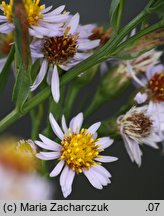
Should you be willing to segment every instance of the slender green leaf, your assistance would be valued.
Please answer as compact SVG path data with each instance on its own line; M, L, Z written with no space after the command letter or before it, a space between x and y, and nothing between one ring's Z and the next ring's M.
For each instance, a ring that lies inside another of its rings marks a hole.
M8 78L11 65L14 59L15 47L16 46L12 46L12 47L8 56L5 64L0 74L0 91L2 91L5 86L6 82L7 82L7 78Z
M15 34L16 57L16 62L17 74L16 81L13 92L13 100L15 101L17 109L21 110L23 105L27 99L29 95L30 91L31 77L31 58L29 44L28 25L26 12L22 0L14 0L13 12L14 14Z
M16 81L13 92L13 99L16 103L16 107L20 109L21 109L23 105L27 99L29 94L30 88L30 81L29 76L24 76L24 75L23 71L25 70L24 67L23 63L19 68L19 70L17 72L17 76ZM26 72L30 74L30 69L29 71Z
M110 17L110 23L113 29L116 33L119 31L121 23L123 13L124 7L124 0L112 0L112 1L109 13Z

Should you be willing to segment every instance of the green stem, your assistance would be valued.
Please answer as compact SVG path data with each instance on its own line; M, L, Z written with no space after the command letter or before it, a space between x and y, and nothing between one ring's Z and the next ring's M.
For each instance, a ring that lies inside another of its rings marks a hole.
M78 85L70 85L68 90L66 99L64 105L64 112L66 119L69 119L71 114L72 108L77 95L80 89L78 89L80 88L76 86Z
M39 130L43 115L44 114L43 103L41 103L38 108L38 114L34 116L33 115L33 120L32 127L33 125L32 132L32 136L31 136L34 141L38 136Z
M126 46L127 48L128 44L132 43L138 39L139 38L140 38L145 35L152 32L164 27L164 25L163 21L161 21L151 26L144 29L133 36L126 41L124 42L120 45L118 46L120 47L116 48L115 52L112 54L115 55L125 48Z
M0 122L0 132L2 132L12 124L25 115L35 107L39 104L43 102L50 94L50 88L48 87L46 88L40 93L32 98L30 101L26 102L26 106L25 107L21 112L17 109L14 110L10 113L3 119Z
M104 100L103 96L97 92L97 93L94 97L94 98L88 108L85 113L85 118L88 118L89 117L95 112L104 104L106 100ZM108 101L110 101L109 99Z
M5 117L5 118L1 120L0 125L0 132L1 132L5 129L9 127L11 125L16 121L22 117L23 115L20 113L19 113L17 109L15 109L10 113Z

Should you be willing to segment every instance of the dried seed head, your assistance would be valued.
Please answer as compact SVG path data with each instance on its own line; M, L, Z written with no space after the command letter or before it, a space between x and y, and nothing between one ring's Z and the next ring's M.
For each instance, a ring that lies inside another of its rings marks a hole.
M150 134L151 130L152 122L149 118L149 117L146 116L142 113L137 113L135 114L134 114L126 120L128 123L124 128L125 128L125 132L129 133L129 132L136 135L137 136L146 137ZM128 125L129 124L129 127Z
M44 42L43 43L43 47L42 51L43 51L45 57L50 64L56 64L56 65L65 63L69 62L71 58L73 58L77 51L77 44L78 34L74 35L68 35L66 34L62 36L53 37L49 38L45 38Z
M153 122L149 116L145 114L146 110L144 106L143 109L142 109L134 107L132 109L127 112L124 116L120 116L118 119L118 124L123 133L124 133L129 137L134 140L137 140L138 142L142 142L142 140L150 135L152 130Z

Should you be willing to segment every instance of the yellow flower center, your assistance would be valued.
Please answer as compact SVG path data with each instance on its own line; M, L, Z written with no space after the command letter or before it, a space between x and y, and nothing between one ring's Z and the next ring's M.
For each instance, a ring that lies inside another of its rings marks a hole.
M69 130L69 134L64 136L64 141L62 141L63 148L62 149L62 154L60 158L60 160L65 160L65 161L70 168L77 173L81 173L82 171L82 169L87 169L92 166L92 167L98 164L100 163L94 161L95 158L100 157L99 154L102 150L98 148L101 146L97 145L96 144L96 143L98 140L93 139L92 136L87 130L83 129L78 134L76 133L72 133L70 129Z
M27 15L28 22L29 26L32 25L37 25L38 20L43 19L43 16L41 12L45 7L45 5L43 5L39 6L40 0L23 0L24 5ZM13 22L13 11L12 13L13 7L13 0L10 0L10 3L8 4L4 1L3 0L1 6L4 14L11 23Z

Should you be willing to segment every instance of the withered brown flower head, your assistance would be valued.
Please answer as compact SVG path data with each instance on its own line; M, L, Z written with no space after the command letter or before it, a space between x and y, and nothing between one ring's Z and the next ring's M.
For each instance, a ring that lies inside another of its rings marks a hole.
M65 34L62 36L47 38L45 38L43 46L43 52L45 57L50 64L61 64L66 63L72 58L73 58L77 51L77 44L78 34L74 35L68 34L70 35Z
M97 27L93 29L93 34L88 38L91 40L99 39L101 40L100 45L101 46L102 46L111 38L112 34L112 29L111 27L106 30L102 25L101 27Z

